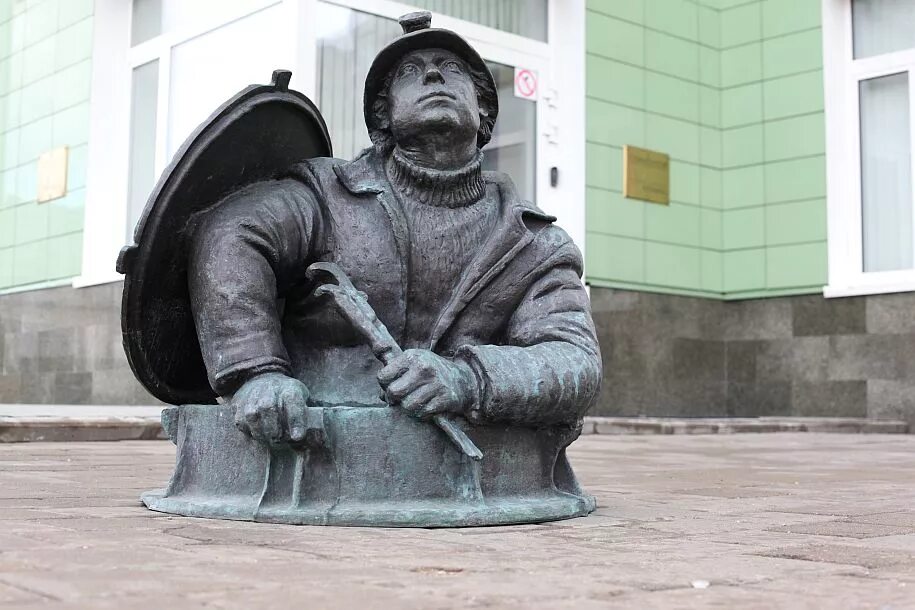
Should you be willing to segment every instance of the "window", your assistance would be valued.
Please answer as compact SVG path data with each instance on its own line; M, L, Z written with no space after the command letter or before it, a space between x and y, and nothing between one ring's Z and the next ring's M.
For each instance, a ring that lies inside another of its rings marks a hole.
M915 115L915 4L909 0L824 0L824 32L829 234L829 284L824 291L827 297L915 290L915 171L913 150Z
M909 79L907 73L903 72L859 81L860 158L863 255L864 272L911 269L913 265L913 234L911 151L909 119Z
M852 5L853 49L854 59L860 59L915 48L915 5L909 0L853 0Z
M157 111L159 60L155 59L132 69L130 127L130 136L128 192L127 231L130 237L142 211L147 198L155 185L156 177L155 173L156 167L155 160L157 125Z

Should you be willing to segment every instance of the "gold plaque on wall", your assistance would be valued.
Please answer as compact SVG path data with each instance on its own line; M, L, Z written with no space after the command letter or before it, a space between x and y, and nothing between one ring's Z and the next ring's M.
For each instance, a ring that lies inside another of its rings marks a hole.
M625 197L643 200L661 204L669 204L669 155L632 146L625 145L623 149L623 193Z
M61 147L46 152L40 155L37 168L38 182L37 202L41 203L62 197L67 193L68 147Z

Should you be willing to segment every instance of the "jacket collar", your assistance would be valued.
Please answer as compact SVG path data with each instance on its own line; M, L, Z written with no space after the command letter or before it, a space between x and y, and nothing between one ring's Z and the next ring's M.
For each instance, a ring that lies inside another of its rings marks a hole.
M531 203L522 199L508 176L500 172L485 171L483 175L484 181L497 187L501 204L500 221L478 254L471 262L448 303L443 310L432 332L429 349L433 349L450 328L466 305L494 278L503 271L519 252L533 240L538 229L555 221L555 217L544 213ZM383 159L373 148L365 150L352 161L335 166L334 170L340 182L347 190L356 195L375 194L388 208L393 197L389 196L390 186L384 172ZM395 235L403 233L404 227L398 227L397 215L392 215Z
M379 193L387 190L388 185L383 169L383 160L374 148L366 148L351 161L334 166L334 170L341 184L350 192L357 195L372 193Z
M384 160L375 149L370 147L364 150L351 161L334 166L334 170L341 184L350 192L357 195L372 193L376 194L388 191L390 187L384 172ZM496 184L499 188L504 203L517 215L528 215L546 222L554 222L557 218L544 213L531 203L520 198L513 183L504 173L483 171L484 180L489 184Z
M462 311L493 279L499 275L534 238L537 231L545 225L554 222L556 218L542 212L532 204L520 198L514 184L508 176L500 172L483 172L486 184L493 184L498 187L501 206L500 220L485 244L471 262L447 305L442 312L432 332L429 349L434 350L437 344L453 325Z

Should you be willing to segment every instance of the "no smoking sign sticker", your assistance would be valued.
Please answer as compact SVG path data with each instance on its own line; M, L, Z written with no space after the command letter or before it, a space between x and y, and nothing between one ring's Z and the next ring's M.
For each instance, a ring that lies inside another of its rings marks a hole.
M514 86L514 95L519 98L531 100L536 100L538 96L538 83L537 74L533 71L525 68L515 67Z

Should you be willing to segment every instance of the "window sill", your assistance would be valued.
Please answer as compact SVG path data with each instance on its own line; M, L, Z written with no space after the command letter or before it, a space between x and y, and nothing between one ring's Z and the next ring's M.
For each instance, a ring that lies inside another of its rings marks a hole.
M109 273L93 275L81 275L72 279L72 286L75 288L82 288L116 282L123 281L124 276L113 271Z
M897 293L915 291L915 277L913 279L895 282L889 282L869 284L849 285L842 285L834 284L825 286L823 290L823 294L825 298L836 298Z

